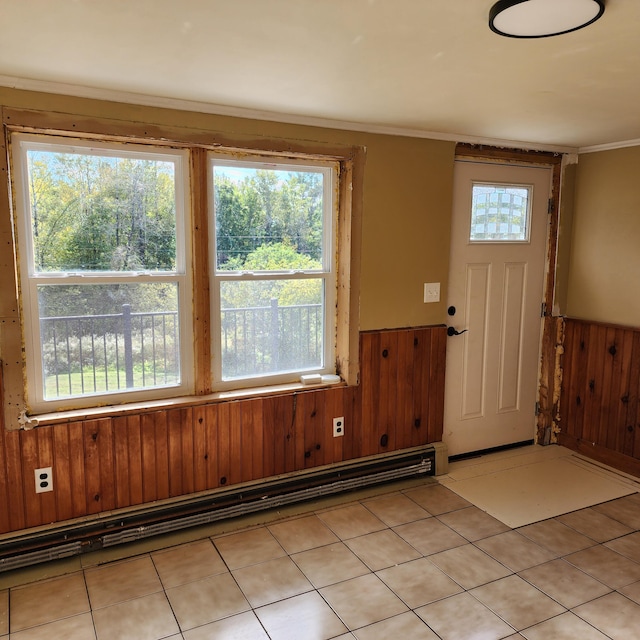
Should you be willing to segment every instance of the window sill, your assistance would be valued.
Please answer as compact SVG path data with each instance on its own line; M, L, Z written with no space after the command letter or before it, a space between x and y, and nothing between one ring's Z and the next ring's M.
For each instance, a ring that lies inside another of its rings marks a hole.
M164 410L199 406L220 402L273 396L304 391L347 386L343 380L336 382L321 382L313 384L292 383L229 391L223 391L201 396L185 396L166 399L115 405L61 411L28 416L24 429L28 429L55 424L116 417Z

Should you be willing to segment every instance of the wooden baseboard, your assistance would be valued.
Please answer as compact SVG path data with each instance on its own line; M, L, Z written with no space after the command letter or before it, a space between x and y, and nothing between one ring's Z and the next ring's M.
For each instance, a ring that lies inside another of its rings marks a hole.
M640 478L640 460L587 441L561 432L558 436L558 444L566 447L583 455L612 467L618 470Z

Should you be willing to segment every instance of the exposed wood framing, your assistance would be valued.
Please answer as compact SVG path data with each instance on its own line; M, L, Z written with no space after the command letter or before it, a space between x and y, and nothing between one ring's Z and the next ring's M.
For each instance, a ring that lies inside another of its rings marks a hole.
M192 265L193 317L195 372L195 393L198 395L211 393L211 345L210 322L210 293L208 248L209 240L208 209L206 193L208 181L207 160L206 149L196 148L191 151L191 205L193 214L192 225Z
M2 347L2 364L4 383L4 395L3 410L0 416L7 428L20 428L19 419L25 408L22 357L23 340L20 323L14 253L14 234L9 184L8 157L4 130L0 144L0 289L4 293L0 298L0 335Z
M339 181L339 197L337 229L337 280L338 284L337 297L337 333L336 337L337 371L348 384L357 384L359 373L358 355L359 307L359 298L351 288L360 282L361 230L362 220L364 168L365 152L364 148L354 148L352 157L341 162Z

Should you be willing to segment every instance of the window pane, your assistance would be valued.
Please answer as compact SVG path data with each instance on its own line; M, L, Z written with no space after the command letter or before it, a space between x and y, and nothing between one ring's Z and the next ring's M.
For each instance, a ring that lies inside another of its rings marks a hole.
M64 397L175 385L180 384L178 284L162 283L91 285L41 285L37 286L40 315L40 328L44 387L43 396L48 400Z
M213 171L216 230L216 266L218 270L237 271L321 270L323 258L323 193L324 175L321 170L284 168L279 170L216 163Z
M472 191L472 206L470 232L470 241L504 241L509 242L528 241L531 187L507 187L500 185L474 184Z
M27 155L34 273L56 272L155 271L176 271L176 208L175 163L165 160L72 152L59 152L29 149Z
M222 376L223 380L323 368L323 281L319 279L278 280L221 282L221 314Z

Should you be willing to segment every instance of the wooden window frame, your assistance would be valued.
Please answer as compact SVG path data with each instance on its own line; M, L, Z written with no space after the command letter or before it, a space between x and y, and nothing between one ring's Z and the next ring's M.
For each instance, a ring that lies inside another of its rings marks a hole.
M358 383L359 292L363 182L365 150L361 147L284 139L245 139L241 136L229 136L199 129L164 127L142 123L116 121L63 114L19 109L4 109L2 113L6 136L16 132L47 134L72 138L172 147L190 150L191 260L193 303L193 390L191 395L152 402L158 406L170 404L192 405L235 397L236 392L216 393L213 388L211 370L211 339L209 263L208 245L209 233L207 181L207 154L214 149L230 153L265 153L275 157L317 157L338 163L338 209L336 239L336 370L343 384L354 385ZM9 371L3 362L5 391L5 423L10 430L30 423L60 422L61 413L33 415L26 402L23 380L17 380L14 367ZM115 407L74 408L63 412L68 420L78 416L96 416L140 410L140 402ZM285 387L259 387L246 390L242 394L264 395L288 391L303 385L285 385ZM7 208L13 215L13 204L8 197Z

